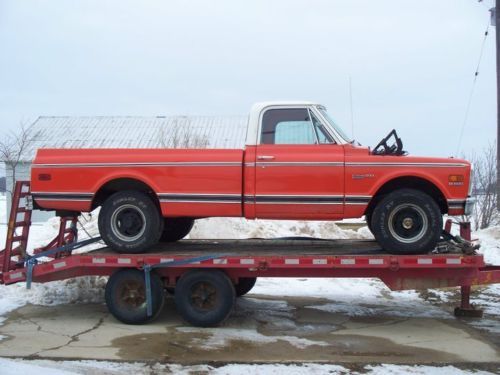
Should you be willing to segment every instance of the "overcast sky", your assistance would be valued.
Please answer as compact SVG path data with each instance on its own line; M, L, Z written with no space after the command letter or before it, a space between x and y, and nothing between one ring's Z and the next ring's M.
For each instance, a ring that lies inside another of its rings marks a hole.
M489 23L489 8L493 6L492 0L479 3L475 0L376 0L156 1L55 1L0 0L0 133L3 138L7 130L15 130L21 121L31 122L41 115L110 115L247 114L253 101L303 99L323 103L346 131L351 134L351 117L349 95L349 76L352 81L355 138L363 144L372 146L392 128L397 128L410 154L448 156L455 154L484 31ZM495 28L491 27L460 152L482 148L496 137Z

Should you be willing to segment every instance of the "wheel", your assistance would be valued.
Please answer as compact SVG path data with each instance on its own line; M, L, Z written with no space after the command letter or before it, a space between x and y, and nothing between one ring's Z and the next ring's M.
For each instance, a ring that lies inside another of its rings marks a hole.
M144 272L136 269L122 269L111 275L106 285L105 294L105 301L110 312L115 318L124 323L129 324L143 324L154 320L159 314L163 307L165 299L163 286L161 278L154 272L150 272L152 304L152 314L149 318L147 315L145 279Z
M229 315L233 307L235 299L235 291L232 283L224 272L217 270L192 270L184 274L179 280L175 289L175 302L177 310L186 321L195 326L202 327L210 327L215 326L223 322Z
M421 254L426 253L434 249L440 237L443 225L441 212L436 202L428 195L420 191L412 189L400 189L389 194L380 201L376 206L373 212L371 221L372 231L376 239L383 248L390 253L403 254Z
M160 238L160 242L175 242L183 238L188 235L192 228L194 224L194 220L190 218L164 218L164 228Z
M251 291L251 290L254 286L258 278L254 277L249 277L251 278L239 278L239 279L238 283L234 285L235 293L237 297L243 296L244 295Z
M122 191L111 195L103 204L99 215L98 224L99 230L102 238L109 247L121 253L140 253L145 251L150 247L158 242L161 232L162 220L158 209L151 199L145 194L137 191Z

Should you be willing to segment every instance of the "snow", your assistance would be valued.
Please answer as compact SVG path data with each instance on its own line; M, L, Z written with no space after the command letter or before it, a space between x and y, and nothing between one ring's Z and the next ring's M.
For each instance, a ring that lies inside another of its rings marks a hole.
M473 237L479 238L481 246L479 253L483 254L485 261L490 264L496 265L500 265L500 226L494 226L489 228L478 231L473 234Z
M197 220L188 238L193 239L222 239L271 238L301 236L305 236L329 239L373 239L373 236L366 226L357 231L351 230L343 230L333 222L325 221L283 221L261 220L248 220L241 218L210 218L208 219Z
M204 364L186 366L174 364L128 363L104 361L69 361L35 360L14 359L0 358L0 365L3 375L16 375L26 373L35 373L39 375L69 375L98 373L104 375L120 375L124 373L145 374L172 373L180 375L199 374L230 375L236 374L259 375L264 374L275 375L324 374L339 375L348 374L359 375L363 374L372 375L388 374L393 375L407 374L420 375L432 374L437 375L463 375L468 374L485 375L494 373L478 370L465 370L452 366L420 366L383 364L363 366L362 370L354 371L341 365L308 363L298 365L294 364L229 364L217 367Z

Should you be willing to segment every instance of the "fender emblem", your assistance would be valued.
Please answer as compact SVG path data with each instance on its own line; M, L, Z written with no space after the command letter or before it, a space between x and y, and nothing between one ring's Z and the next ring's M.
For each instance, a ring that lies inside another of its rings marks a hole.
M354 174L352 175L352 179L356 180L368 178L373 178L376 176L373 174L369 173L367 174Z

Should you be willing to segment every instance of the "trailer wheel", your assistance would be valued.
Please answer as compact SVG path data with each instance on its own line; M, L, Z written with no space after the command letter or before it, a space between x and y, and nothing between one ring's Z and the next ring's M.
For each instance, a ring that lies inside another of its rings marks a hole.
M150 247L157 243L161 234L161 229L162 223L159 211L155 204L146 194L136 191L122 191L114 194L107 198L103 205L99 215L98 224L101 236L108 246L120 253L140 253L145 251Z
M160 238L160 242L175 242L183 238L188 235L192 228L194 224L194 219L188 218L164 218L164 228Z
M426 253L434 249L440 237L442 230L442 215L436 202L428 195L420 191L412 189L400 189L389 194L380 201L375 208L371 220L371 226L376 239L383 248L390 253L403 254L421 254Z
M164 305L165 298L163 284L161 278L154 272L150 272L152 305L152 314L149 318L147 315L146 294L146 289L144 272L136 269L122 269L111 275L107 283L105 291L105 299L108 309L115 318L124 323L129 324L143 324L154 320L160 313Z
M239 278L239 279L238 283L234 285L235 293L237 297L243 296L244 295L251 291L251 290L255 285L257 278L255 277L252 277L248 278Z
M176 307L183 319L195 326L202 327L210 327L215 326L223 322L229 315L234 305L235 299L235 291L232 283L225 273L219 270L192 270L184 274L177 283L175 290L175 301Z

